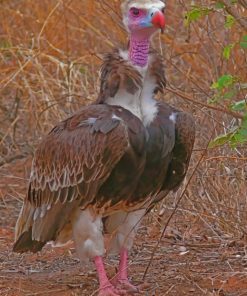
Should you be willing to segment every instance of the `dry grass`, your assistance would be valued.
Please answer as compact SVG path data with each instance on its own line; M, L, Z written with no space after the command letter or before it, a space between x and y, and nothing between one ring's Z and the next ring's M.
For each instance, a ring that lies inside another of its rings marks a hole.
M22 0L1 0L0 5L0 165L7 176L5 163L14 163L15 159L25 158L33 152L41 136L48 132L53 125L85 104L92 102L96 97L98 90L98 72L101 61L101 54L108 51L113 47L126 43L126 35L122 27L119 9L120 0L110 1L46 0L42 1ZM180 0L173 4L170 0L167 6L167 28L165 34L155 40L156 47L162 52L167 66L168 89L163 99L178 107L193 114L197 123L197 139L191 167L195 167L210 138L227 131L240 120L228 112L229 101L224 101L214 109L208 106L208 100L214 95L210 85L220 76L227 73L238 76L242 82L246 82L247 64L246 51L236 46L230 60L222 59L222 49L226 45L240 39L244 32L243 28L237 23L231 31L224 28L225 15L219 12L203 19L189 27L185 27L183 17L189 6L189 1ZM183 239L200 236L205 237L210 241L213 237L223 242L247 237L247 164L247 154L246 147L239 147L233 150L225 146L207 151L189 186L173 220L173 225L178 231L183 230ZM169 196L161 206L165 209L164 221L173 210L180 193ZM150 218L157 222L161 228L163 223L156 211ZM239 93L235 100L243 99L246 93ZM15 199L18 194L18 187L11 194ZM238 8L237 13L243 17L245 12ZM199 4L211 3L213 1L195 1ZM14 179L15 171L9 171L9 176ZM23 177L28 179L28 170ZM18 208L23 194L18 199ZM174 96L174 91L180 94Z

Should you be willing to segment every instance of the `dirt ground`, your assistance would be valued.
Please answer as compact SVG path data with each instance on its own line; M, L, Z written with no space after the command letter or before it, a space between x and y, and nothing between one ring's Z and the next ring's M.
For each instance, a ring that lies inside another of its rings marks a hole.
M247 296L247 246L246 242L219 236L208 236L205 226L197 224L197 220L193 221L187 221L178 213L171 223L155 255L144 282L143 275L148 264L155 245L160 236L162 226L155 222L151 213L145 220L139 231L131 256L130 269L130 275L133 282L137 284L143 284L143 291L142 295L150 296L157 295L192 295ZM74 295L97 295L98 284L95 271L93 266L82 266L76 256L73 244L66 248L60 248L52 249L49 245L39 254L31 254L19 255L11 252L14 236L14 226L25 192L30 164L30 159L21 159L10 165L0 167L0 295L8 296L57 295L61 296ZM117 258L107 258L107 268L109 275L113 277L117 263Z

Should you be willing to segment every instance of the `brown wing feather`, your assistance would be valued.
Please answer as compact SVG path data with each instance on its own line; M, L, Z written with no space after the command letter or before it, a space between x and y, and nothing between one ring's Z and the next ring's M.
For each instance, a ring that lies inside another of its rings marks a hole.
M135 94L143 85L142 77L140 73L126 60L121 56L119 50L115 49L112 53L107 54L104 58L104 62L101 68L101 82L100 93L96 103L104 103L107 98L115 96L119 89L123 89L131 94ZM166 85L165 70L164 62L162 56L158 52L151 48L150 55L150 63L149 70L150 76L155 78L157 84L157 88L153 92L159 92L163 93L164 89Z
M167 177L163 184L162 190L177 190L180 185L184 179L187 172L192 152L195 139L195 122L193 118L190 114L183 112L178 112L176 116L176 122L175 126L176 134L175 143L173 151L173 156L170 164L168 170Z
M70 217L71 213L79 206L83 207L90 203L94 198L99 188L110 174L116 164L124 154L129 144L129 141L125 125L122 121L112 117L113 113L112 108L104 105L93 105L84 108L82 111L57 125L42 141L35 154L32 166L29 188L25 201L16 226L16 236L17 240L13 250L22 252L28 250L36 251L42 248L44 242L54 240Z
M125 60L121 56L118 49L116 49L111 53L107 54L104 58L104 62L101 68L101 80L100 93L96 103L103 103L106 99L110 97L114 97L120 88L125 90L133 95L142 85L142 78L140 73L130 64Z
M155 88L155 93L158 92L159 92L163 93L166 86L166 80L165 71L165 67L163 58L158 52L153 49L152 48L150 56L152 60L151 61L149 70L150 74L150 76L155 78L157 86L156 90Z
M160 105L166 109L170 109L170 112L176 113L175 134L175 141L174 146L171 157L162 186L160 190L160 193L153 198L152 203L148 206L147 212L158 202L162 200L171 190L176 191L179 187L183 181L186 175L191 157L195 139L195 122L193 118L190 114L183 112L179 111L168 105L160 102Z

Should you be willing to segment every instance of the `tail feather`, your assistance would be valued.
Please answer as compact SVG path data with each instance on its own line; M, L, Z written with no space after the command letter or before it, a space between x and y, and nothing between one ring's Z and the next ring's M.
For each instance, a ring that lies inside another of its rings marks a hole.
M15 230L15 241L17 241L21 235L22 233L27 232L32 228L33 222L33 217L34 215L35 209L29 202L25 201L20 212L18 219L16 223Z
M14 244L13 249L14 252L21 253L27 252L29 251L35 253L41 250L46 243L47 242L42 242L34 240L32 240L32 228L31 228L27 231L23 232Z
M71 239L71 231L69 231L69 235L63 236L65 231L67 235L67 233L70 228L70 221L72 217L73 213L79 206L80 201L79 199L72 202L64 204L60 202L52 205L44 214L35 211L40 208L35 208L29 201L25 201L16 224L15 235L15 242L13 247L13 251L16 252L21 253L30 251L35 253L41 250L46 243L49 242L58 240L59 242L62 238L63 243ZM40 215L35 215L37 213ZM68 226L68 229L65 227Z
M15 242L13 247L13 251L18 253L22 253L30 251L34 253L40 251L45 244L45 242L38 241L32 239L33 218L35 210L35 209L30 203L25 201L22 208L17 221L15 231Z

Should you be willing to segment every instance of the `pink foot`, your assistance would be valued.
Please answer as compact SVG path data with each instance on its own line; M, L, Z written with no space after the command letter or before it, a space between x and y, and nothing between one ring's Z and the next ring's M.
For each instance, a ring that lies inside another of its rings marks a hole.
M119 290L121 291L125 291L125 294L123 295L132 295L140 292L140 289L136 286L132 285L128 279L128 250L124 248L123 248L120 253L120 261L118 273L115 278L111 281L114 286Z
M99 292L98 296L119 296L126 295L125 291L123 291L119 290L112 285L109 280L106 274L106 272L104 266L102 257L98 256L97 255L94 259L95 264L97 271L99 279L100 289L99 287Z
M119 290L121 291L125 291L126 295L139 293L140 291L139 287L132 284L130 282L128 279L115 279L117 280L113 280L112 282L114 286L115 287Z
M109 284L109 286L102 288L101 288L99 293L98 296L120 296L124 294L119 294L117 290L113 285Z

